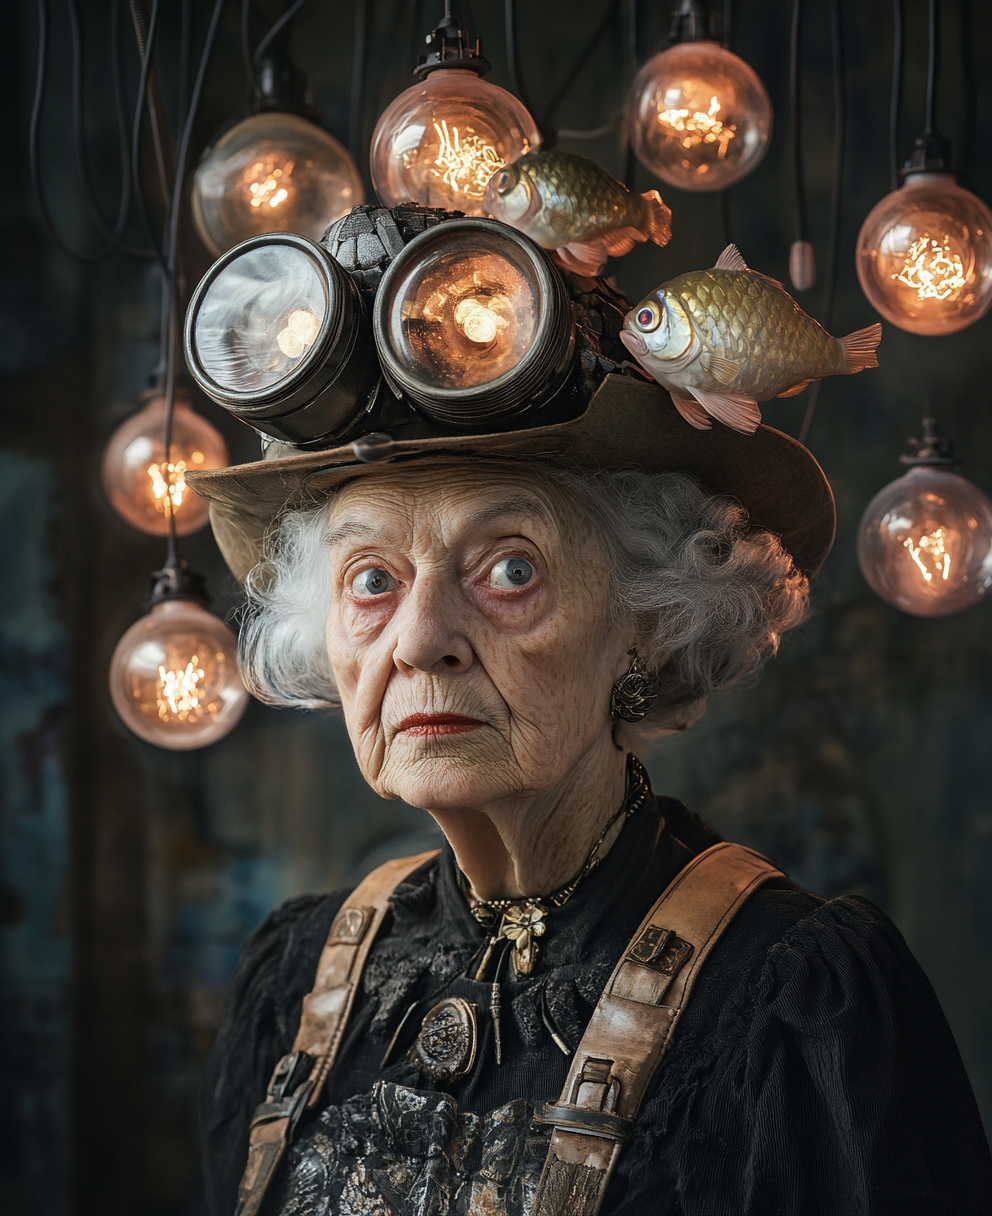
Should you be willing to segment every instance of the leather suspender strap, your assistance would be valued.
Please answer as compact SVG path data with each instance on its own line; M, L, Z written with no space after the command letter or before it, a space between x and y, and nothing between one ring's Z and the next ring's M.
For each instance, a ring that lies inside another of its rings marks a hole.
M436 855L437 850L391 861L376 869L359 884L335 917L319 961L314 988L304 1000L301 1023L291 1052L280 1060L273 1073L264 1102L256 1110L250 1126L248 1161L239 1188L236 1216L256 1216L304 1109L315 1104L337 1055L354 1001L366 959L388 910L389 900L398 884Z
M750 894L766 880L783 876L765 857L738 844L720 843L697 855L670 884L637 930L606 986L574 1056L559 1102L545 1104L537 1110L534 1121L553 1125L551 1141L532 1210L533 1216L596 1216L623 1145L629 1134L649 1083L667 1047L709 953Z

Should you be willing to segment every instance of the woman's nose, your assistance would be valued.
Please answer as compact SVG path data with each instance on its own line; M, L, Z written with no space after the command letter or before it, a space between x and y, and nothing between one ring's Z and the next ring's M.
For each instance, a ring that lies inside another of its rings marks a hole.
M396 667L405 675L423 672L437 675L468 670L474 661L473 647L458 623L462 617L457 589L441 575L419 574L393 619L397 630L393 655Z

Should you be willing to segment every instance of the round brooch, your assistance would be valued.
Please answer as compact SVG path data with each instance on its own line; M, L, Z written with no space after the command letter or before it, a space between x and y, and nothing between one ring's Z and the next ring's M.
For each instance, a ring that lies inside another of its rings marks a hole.
M436 1005L426 1014L411 1052L413 1060L434 1080L444 1082L454 1080L467 1074L474 1064L477 1047L477 1027L475 1007L460 997L449 997Z

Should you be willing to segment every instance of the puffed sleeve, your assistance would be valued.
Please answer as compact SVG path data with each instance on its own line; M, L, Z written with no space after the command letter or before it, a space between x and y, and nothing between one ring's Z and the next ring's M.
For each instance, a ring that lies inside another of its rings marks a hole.
M776 941L749 955L741 940L747 918L737 927L739 962L732 985L733 960L725 953L714 974L717 1000L707 1020L706 971L689 1005L702 998L683 1042L672 1042L673 1069L662 1068L642 1116L646 1122L631 1147L652 1182L651 1190L641 1187L632 1160L622 1211L703 1216L984 1216L992 1215L992 1164L978 1111L958 1050L931 986L892 922L867 899L847 897L824 903L796 921Z
M238 1186L247 1156L249 1122L256 1107L263 1099L272 1072L278 1060L292 1048L304 996L311 989L321 951L333 919L347 893L339 892L326 896L304 896L288 901L273 911L245 944L227 996L224 1020L206 1063L201 1088L201 1121L205 1180L210 1216L230 1216L234 1212Z

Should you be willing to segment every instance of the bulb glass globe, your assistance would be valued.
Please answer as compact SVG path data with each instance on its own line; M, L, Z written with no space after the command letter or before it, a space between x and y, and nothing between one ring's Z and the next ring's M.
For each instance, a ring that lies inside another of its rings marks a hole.
M481 79L476 72L464 69L438 69L397 97L381 115L372 137L370 171L377 196L385 206L392 207L408 201L477 216L484 215L483 194L494 172L538 146L540 138L535 122L521 102L510 93Z
M110 690L113 703L124 724L142 740L169 750L191 750L211 744L226 736L241 719L249 698L239 674L236 637L226 625L193 600L171 599L160 602L125 632L115 649L110 668Z
M992 503L978 488L964 478L945 469L924 466L913 469L881 490L869 504L859 525L858 558L864 578L880 597L903 612L920 617L938 617L957 613L977 603L992 585Z
M294 232L319 241L329 225L363 201L362 181L351 155L336 139L313 123L294 114L265 111L248 118L224 134L215 146L206 152L195 173L192 194L193 215L199 234L209 249L217 256L250 237L277 232Z
M910 175L903 186L882 199L866 218L858 238L856 260L860 284L869 301L884 318L904 330L921 335L943 335L961 330L983 316L992 302L992 214L979 198L958 186L952 174L920 173Z
M229 458L225 441L213 425L192 410L188 396L177 392L174 404L172 435L168 461L164 449L166 399L162 393L152 393L143 408L123 422L113 433L104 452L101 471L103 488L112 506L127 523L146 533L163 536L168 533L168 512L174 515L177 535L186 535L202 528L208 521L209 503L195 493L185 480L186 472L227 467Z
M713 42L682 42L656 54L643 65L635 80L628 105L628 131L637 158L651 172L673 186L694 191L720 191L750 173L762 159L769 145L773 115L770 100L758 75L742 59Z

